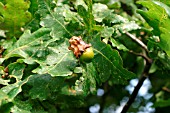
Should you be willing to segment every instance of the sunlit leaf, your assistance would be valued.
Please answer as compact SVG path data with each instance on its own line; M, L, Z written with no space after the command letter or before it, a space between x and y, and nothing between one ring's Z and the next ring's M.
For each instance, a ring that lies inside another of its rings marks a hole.
M113 38L110 39L110 40L112 44L113 47L115 47L120 50L127 51L129 50L124 46L124 45L117 41Z
M83 75L78 79L80 80L76 80L74 88L76 93L80 95L80 94L83 95L87 95L91 93L93 94L96 93L96 81L97 73L95 69L95 68L92 63L87 63L89 64L86 64L85 68L84 66Z
M169 36L170 32L169 34L170 26L169 27L170 22L170 18L168 16L169 12L169 8L167 5L164 10L164 7L162 7L163 3L159 4L159 2L155 2L155 3L151 1L140 1L142 2L137 2L148 8L148 11L146 11L138 10L138 11L145 19L150 26L153 27L154 31L153 29L154 34L160 36L160 43L158 43L163 50L167 52L166 53L170 56L170 48L169 44L170 40Z
M21 57L26 58L30 56L28 55L30 54L26 53L26 49L27 51L32 48L28 48L32 45L35 45L40 43L42 36L50 32L50 29L45 28L41 28L43 29L40 29L32 34L31 35L30 31L26 31L14 45L12 45L8 48L7 49L4 54L4 57L2 58L8 59L8 58L16 56L17 57Z
M3 18L3 21L0 22L0 29L6 30L10 30L9 31L10 36L18 36L18 33L20 36L20 30L22 26L23 26L31 20L31 14L32 13L28 12L28 9L30 5L30 1L18 0L13 1L7 0L6 3L7 4L4 4L0 2L0 12L1 16L0 17Z
M77 62L73 54L68 48L69 44L68 45L68 41L67 39L64 43L60 44L55 47L48 47L49 49L49 53L51 53L47 55L46 60L47 61L41 61L40 64L42 65L33 71L35 73L44 74L48 73L52 75L53 76L66 76L71 75L74 69L74 68L77 64Z
M22 81L19 81L13 84L11 84L0 89L2 90L2 91L8 95L9 99L9 101L11 101L22 91L22 87L21 89L22 85L23 85L27 82L29 78L26 79Z
M110 78L112 78L112 81L117 84L126 84L128 79L135 77L135 74L132 73L123 68L123 63L121 58L119 54L116 50L112 50L110 46L102 42L101 42L99 38L96 38L92 43L94 47L95 55L95 57L93 61L95 67L99 74L97 77L99 77L101 82L105 82L106 81Z

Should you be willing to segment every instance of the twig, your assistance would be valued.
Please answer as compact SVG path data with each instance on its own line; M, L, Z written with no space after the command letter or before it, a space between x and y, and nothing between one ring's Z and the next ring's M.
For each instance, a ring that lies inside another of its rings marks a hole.
M129 98L129 99L123 108L121 112L122 113L126 113L131 105L134 101L140 89L143 84L143 83L146 79L148 77L149 71L150 68L152 63L152 59L151 59L144 54L140 53L136 53L132 51L130 51L130 52L139 56L142 56L146 61L145 69L144 70L140 78L139 79L138 83L135 88L130 97ZM129 36L131 38L137 43L147 52L149 52L147 47L143 42L133 35L128 32L124 33Z
M148 52L148 49L146 45L140 40L136 37L130 33L128 32L124 33L136 42L144 49Z
M152 59L151 59L147 56L146 55L141 53L137 53L131 50L129 52L135 55L140 56L146 60L147 62L152 63Z
M162 89L163 90L169 93L170 93L170 89L164 86Z
M137 95L140 88L147 77L144 77L144 76L140 78L138 83L130 97L128 101L123 108L121 112L122 113L126 113L131 105L134 101Z
M136 86L129 99L123 108L121 112L122 113L126 113L131 105L134 101L139 91L139 90L141 87L146 78L148 77L148 73L151 66L151 63L147 62L145 68L141 77L139 80L137 85Z

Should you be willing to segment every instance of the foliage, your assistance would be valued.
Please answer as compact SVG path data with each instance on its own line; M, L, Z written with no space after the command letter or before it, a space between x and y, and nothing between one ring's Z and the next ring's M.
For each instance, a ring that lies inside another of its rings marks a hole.
M13 1L9 0L4 1L7 3L3 4L4 3L0 2L0 13L1 14L0 19L0 26L1 26L0 28L4 30L8 30L8 31L10 35L8 36L18 36L18 35L21 31L20 32L21 27L25 25L27 22L31 20L31 14L32 13L28 12L28 9L30 5L30 1L18 0Z
M170 40L168 36L170 35L170 4L167 0L151 1L145 1L139 0L136 5L135 0L129 0L126 2L122 0L113 1L111 0L27 0L0 0L0 88L0 111L3 113L36 113L79 112L88 112L89 108L97 103L100 104L100 112L109 112L111 106L113 111L121 104L122 99L130 95L125 87L129 84L129 81L142 75L142 73L148 73L149 78L152 85L150 92L154 95L148 100L139 96L137 99L142 100L137 107L130 106L129 112L135 112L140 111L142 107L149 102L153 102L153 107L156 112L166 111L162 108L170 106L170 102L169 89L170 85L169 80L170 62ZM94 57L90 63L84 63L74 56L73 52L68 49L69 45L69 39L73 36L81 36L84 41L92 45L94 52ZM146 49L132 39L131 34L136 37L139 37L140 41L147 45ZM144 62L147 58L152 60L149 72L145 72L145 67L149 66ZM105 94L101 96L96 95L99 89L103 89ZM125 10L127 8L132 10Z

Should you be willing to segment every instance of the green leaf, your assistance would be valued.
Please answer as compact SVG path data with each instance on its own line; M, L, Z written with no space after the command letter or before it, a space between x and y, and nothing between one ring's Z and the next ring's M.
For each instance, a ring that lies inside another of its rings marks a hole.
M52 75L53 76L66 76L71 75L74 68L77 64L77 62L73 54L68 48L69 44L67 39L63 42L54 42L57 40L50 37L49 36L50 29L46 28L42 28L40 29L32 34L31 35L30 31L26 31L15 44L7 49L4 54L4 58L7 59L15 56L23 58L23 61L28 64L31 64L36 62L41 65L39 67L33 71L35 73L44 74L48 73Z
M52 9L53 8L49 6L53 6L51 5L53 2L53 0L37 0L38 4L38 9L37 13L41 16L39 17L43 17L43 18L49 14L50 12L48 11Z
M11 109L11 108L13 105L13 103L12 102L8 102L8 103L3 102L4 104L0 106L0 109L1 113L10 113Z
M5 103L7 103L3 101L7 100L6 101L8 102L9 97L7 97L9 96L5 93L0 89L0 106L1 106Z
M113 83L118 84L125 84L128 82L126 81L135 77L135 76L136 75L131 72L130 72L123 68L123 64L122 60L120 56L116 50L112 50L112 48L108 45L100 41L100 38L95 38L92 43L94 48L95 54L95 56L93 62L95 67L99 74L99 75L96 77L100 79L100 82L104 82L108 80L110 77L113 82Z
M32 103L28 100L22 100L22 96L20 94L19 96L15 98L13 102L14 104L15 105L11 108L11 112L18 113L32 113L30 111L32 108Z
M41 62L41 66L34 70L32 71L35 73L41 74L45 74L47 73L52 75L50 76L67 76L72 74L75 67L76 67L77 63L77 61L73 54L68 48L69 44L68 45L68 40L66 40L66 41L60 44L55 47L56 46L52 47L49 47L49 53L51 53L47 56L46 60Z
M0 84L3 85L9 85L7 84L11 81L9 80L5 80L1 78L0 79Z
M164 98L164 96L165 96L163 91L161 91L157 93L156 96L156 102L154 103L154 107L165 107L170 106L170 99L169 97L166 101Z
M26 82L27 84L27 82L29 78L29 77L23 80L24 81L19 81L13 84L8 85L0 89L9 96L9 101L13 101L13 100L22 90L21 86L22 87Z
M114 27L115 28L113 33L116 32L117 29L121 31L123 33L127 32L128 31L136 30L142 28L136 23L134 22L136 21L130 21L126 18L120 15L116 14L115 13L114 11L110 9L104 4L99 3L95 3L93 6L93 10L94 18L97 22L103 22L107 24L104 26L112 26L113 29ZM105 31L107 35L107 33L108 31ZM111 27L108 28L110 28L109 30L111 29Z
M8 82L10 82L10 80L3 79L2 75L3 76L7 73L5 72L4 71L4 67L2 66L0 66L0 77L1 75L0 80L0 84L3 85L8 85Z
M116 26L116 28L117 28L123 33L134 30L141 29L141 28L137 23L136 25L135 21L128 21L128 22L120 24L121 25Z
M115 47L120 50L127 51L129 51L123 44L115 40L114 38L110 38L111 43L113 47Z
M159 26L161 23L164 18L165 20L165 18L167 15L164 9L161 7L155 4L151 1L138 1L140 2L136 2L148 8L149 10L147 11L137 10L138 13L142 15L149 25L154 28L154 31L153 32L157 35L161 34L160 33Z
M169 6L170 6L170 1L168 0L157 0L153 2L157 2L158 1L163 3Z
M76 93L76 94L81 95L87 96L87 95L91 93L94 94L96 93L96 82L97 78L95 77L97 77L97 73L95 69L95 68L92 63L87 63L87 65L86 63L83 71L83 75L78 79L80 80L76 80L74 88Z
M81 5L78 5L78 13L82 18L83 16L84 22L88 24L88 16L87 18L88 13L86 9Z
M154 103L154 107L165 107L170 106L170 99L166 100L160 100Z
M99 3L95 3L94 5L93 3L93 10L94 20L98 22L102 22L104 18L105 18L110 15L113 11L108 9L107 5Z
M106 26L106 28L105 26L101 32L101 36L106 38L111 37L114 32L114 28L112 27L110 27Z
M27 84L32 85L30 86L34 86L29 90L29 95L30 95L32 99L36 99L37 98L41 100L44 100L51 96L52 96L53 93L57 91L60 91L60 87L62 87L64 80L64 78L58 77L51 77L50 75L46 74L44 75L33 75L30 79Z
M30 113L32 112L22 109L18 108L17 106L13 106L11 109L11 112L16 113ZM23 104L23 103L22 102L22 104Z
M165 9L165 10L169 17L170 17L170 7L169 7L165 4L161 2L157 1L153 1L154 3L160 6Z
M138 10L138 11L145 19L150 26L153 27L154 31L153 29L154 34L160 36L160 43L157 44L168 54L169 57L170 55L170 48L169 44L170 40L169 36L170 32L169 33L170 29L170 25L169 27L170 22L170 18L168 18L169 11L169 7L167 5L165 8L161 6L164 6L163 3L162 3L158 5L157 6L158 2L155 2L155 3L151 1L141 1L137 3L141 4L149 9L150 10L146 11ZM166 12L167 9L167 14Z
M51 28L52 29L51 34L50 32L51 37L56 38L58 40L62 38L63 38L64 35L66 35L66 33L71 36L73 35L67 30L65 26L64 19L63 15L62 15L64 8L62 8L58 7L54 9L54 11L49 10L50 14L48 14L45 18L44 17L40 23L42 27L43 26L47 28ZM48 5L47 7L49 7Z
M85 9L84 6L80 5L78 5L78 11L77 11L79 15L83 18L83 21L85 25L86 29L90 35L92 31L95 24L94 17L92 13L92 0L86 0L85 2L87 3L88 9Z
M98 22L104 22L102 21L106 20L110 23L116 24L119 23L124 23L128 22L128 19L114 13L114 10L109 9L107 6L107 5L99 3L95 3L94 5L93 3L93 11L94 19Z
M8 47L4 54L2 62L3 61L11 57L15 57L15 56L24 58L28 58L30 54L30 57L31 56L30 52L29 55L27 52L28 52L32 50L30 50L31 49L33 48L30 48L33 44L34 46L38 44L37 43L39 44L42 38L42 36L50 32L50 29L44 28L42 28L38 30L32 34L31 35L30 31L25 31L25 32L15 44L10 46L11 47ZM26 49L28 51L26 52ZM33 50L31 51L35 51Z
M81 5L79 5L78 8L78 13L83 19L83 21L87 30L89 31L90 29L90 25L89 21L91 20L89 20L88 11Z
M87 80L86 85L88 86L85 86L89 89L87 90L91 92L89 93L95 94L96 92L96 87L97 73L94 66L93 67L93 63L88 63L87 66L86 72L84 76L86 76Z
M15 79L18 81L20 81L22 79L24 68L25 70L25 65L20 63L15 62L17 63L12 63L8 65L9 75L11 77L17 78Z
M4 67L2 66L0 66L0 75L4 74Z
M159 44L160 47L164 50L165 50L169 57L170 55L170 47L169 43L170 45L170 40L169 35L170 37L170 30L169 32L170 29L166 29L161 27L160 29L162 33L161 34L160 36L162 37L160 38L161 40ZM170 21L169 22L170 24ZM168 24L168 23L167 22L167 24Z
M35 13L38 9L38 2L34 0L30 0L31 4L30 3L30 7L29 10L31 14L32 12L33 17Z
M30 2L28 1L20 0L10 1L12 0L7 0L6 3L7 4L4 4L0 2L0 14L1 14L3 18L3 22L0 22L0 29L7 30L9 30L9 34L12 36L20 34L21 31L20 30L22 26L23 26L31 20L31 14L32 13L28 12L29 5L30 7Z
M16 43L17 39L14 37L12 38L9 39L11 40L6 40L3 42L2 43L2 47L5 49L9 48L9 47L15 43Z

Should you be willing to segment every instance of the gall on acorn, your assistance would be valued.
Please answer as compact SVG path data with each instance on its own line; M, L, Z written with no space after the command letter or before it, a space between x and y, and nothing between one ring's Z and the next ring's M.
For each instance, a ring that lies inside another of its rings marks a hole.
M93 48L92 48L91 44L88 44L83 41L81 37L82 36L75 37L77 36L73 36L69 41L70 45L68 48L68 49L73 51L73 52L77 59L78 58L79 58L81 62L88 63L90 63L92 60L94 56Z

